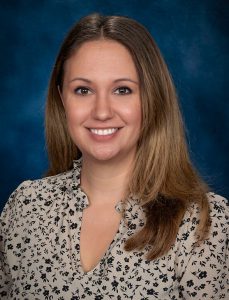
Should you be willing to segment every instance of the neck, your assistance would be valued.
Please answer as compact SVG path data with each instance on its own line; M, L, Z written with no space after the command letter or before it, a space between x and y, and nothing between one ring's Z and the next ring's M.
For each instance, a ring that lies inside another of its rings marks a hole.
M115 162L103 162L83 157L82 163L81 180L81 186L82 188L88 196L91 205L97 206L104 205L112 206L124 198L128 187L129 176L131 169L133 160L127 159L125 161Z

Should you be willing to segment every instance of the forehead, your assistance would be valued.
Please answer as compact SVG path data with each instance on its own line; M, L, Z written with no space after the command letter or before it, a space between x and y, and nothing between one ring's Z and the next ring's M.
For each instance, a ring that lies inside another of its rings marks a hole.
M108 39L99 39L101 40L97 40L85 42L80 46L76 49L71 57L73 56L77 57L78 56L82 56L86 58L88 56L98 56L102 55L118 56L115 54L121 54L119 55L125 56L126 59L128 59L132 60L131 54L130 54L128 49L122 44L121 43L114 40Z
M119 76L120 75L130 76L137 78L137 73L135 65L131 55L129 51L125 46L118 42L113 40L97 40L83 43L71 56L65 63L65 75L68 76L76 75L72 73L79 73L82 75L90 73L92 77L94 75L100 76L102 74Z

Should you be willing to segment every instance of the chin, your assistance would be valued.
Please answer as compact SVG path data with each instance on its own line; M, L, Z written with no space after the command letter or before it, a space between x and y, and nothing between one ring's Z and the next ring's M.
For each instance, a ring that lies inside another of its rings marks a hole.
M119 156L119 154L114 152L114 151L110 150L112 151L104 151L106 149L103 149L103 151L95 151L91 152L91 154L89 156L93 158L95 160L103 162L108 161L116 160Z

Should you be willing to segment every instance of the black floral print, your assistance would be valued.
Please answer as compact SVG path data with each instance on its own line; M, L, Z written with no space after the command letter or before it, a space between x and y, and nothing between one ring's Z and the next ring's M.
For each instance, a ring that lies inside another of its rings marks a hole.
M64 300L92 299L97 300L115 299L119 300L128 299L141 300L158 299L162 300L173 299L228 299L228 250L227 246L228 232L228 213L227 200L210 192L208 196L211 209L211 228L210 237L195 248L195 232L199 216L198 209L194 204L186 213L181 224L175 243L166 256L148 262L145 257L149 247L139 251L125 252L123 246L125 241L145 224L145 214L139 200L135 196L130 196L126 204L126 214L113 241L97 266L87 273L83 272L80 262L80 235L82 216L82 212L90 204L87 197L80 187L81 160L74 162L74 169L62 174L38 180L24 182L14 191L3 210L0 221L0 299L41 300L45 299ZM124 204L120 201L116 206L116 210L120 212Z

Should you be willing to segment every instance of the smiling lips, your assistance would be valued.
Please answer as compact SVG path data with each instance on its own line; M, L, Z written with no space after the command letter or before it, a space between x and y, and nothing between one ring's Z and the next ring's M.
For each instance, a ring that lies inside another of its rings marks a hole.
M117 132L119 128L111 128L101 129L97 129L91 128L90 131L94 134L101 136L105 136L110 135L116 132L116 130Z

